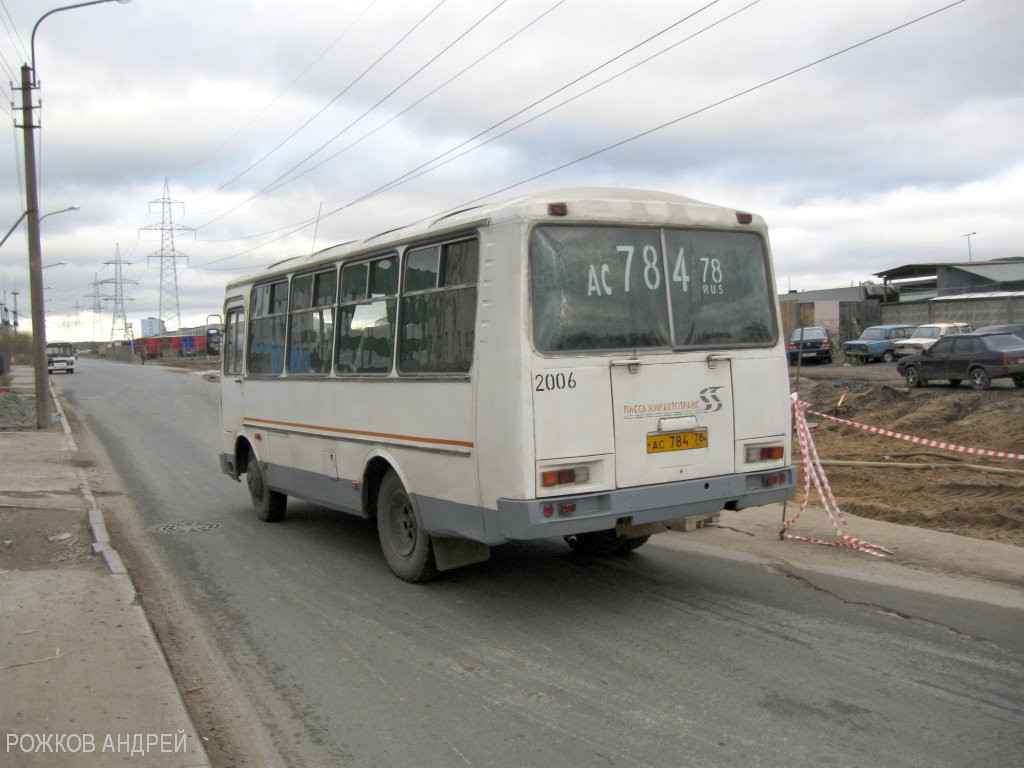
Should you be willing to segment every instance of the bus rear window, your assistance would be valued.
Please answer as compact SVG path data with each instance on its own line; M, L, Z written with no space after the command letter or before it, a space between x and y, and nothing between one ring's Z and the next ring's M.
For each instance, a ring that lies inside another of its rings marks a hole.
M533 337L538 351L549 352L667 348L693 348L771 345L776 337L771 289L761 237L754 233L720 231L619 227L539 226L532 232L530 250Z

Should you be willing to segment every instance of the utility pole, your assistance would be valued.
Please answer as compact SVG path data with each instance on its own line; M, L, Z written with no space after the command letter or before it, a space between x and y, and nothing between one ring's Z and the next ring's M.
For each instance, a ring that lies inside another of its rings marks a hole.
M22 127L24 134L24 157L29 260L29 271L35 389L37 428L42 429L48 428L51 422L46 355L46 337L40 238L34 119L32 100L32 92L34 85L34 69L26 64L21 67Z
M158 258L160 265L160 294L158 318L167 330L175 330L181 327L176 260L180 258L188 259L187 255L176 252L174 242L174 233L184 231L195 232L192 228L174 224L172 218L172 205L184 205L179 201L170 199L168 180L165 179L164 191L161 199L150 201L151 211L153 206L159 204L161 208L161 224L141 228L150 231L160 230L161 234L161 246L159 251L150 255L149 259Z

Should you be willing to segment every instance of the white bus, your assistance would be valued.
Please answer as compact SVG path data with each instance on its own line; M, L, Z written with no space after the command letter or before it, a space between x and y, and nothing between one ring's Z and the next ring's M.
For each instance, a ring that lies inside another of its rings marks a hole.
M54 373L58 371L63 371L68 374L73 374L77 357L76 352L75 345L67 342L49 342L46 346L48 373Z
M487 559L491 546L510 541L562 536L576 550L593 553L632 550L681 519L784 500L791 496L789 384L766 227L760 217L671 194L635 190L576 188L522 196L288 260L227 284L221 396L221 469L237 481L243 473L259 518L280 521L289 496L375 520L385 560L399 579L425 581L443 570Z

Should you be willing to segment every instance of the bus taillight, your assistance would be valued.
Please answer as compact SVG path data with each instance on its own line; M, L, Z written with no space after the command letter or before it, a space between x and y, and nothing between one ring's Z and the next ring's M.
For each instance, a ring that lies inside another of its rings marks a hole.
M573 484L585 482L589 481L589 468L585 466L580 467L554 469L550 470L545 470L541 472L541 485L544 487L553 487L559 485Z
M762 445L760 446L747 446L745 453L745 459L747 463L751 463L763 461L774 461L784 459L784 447L781 445Z

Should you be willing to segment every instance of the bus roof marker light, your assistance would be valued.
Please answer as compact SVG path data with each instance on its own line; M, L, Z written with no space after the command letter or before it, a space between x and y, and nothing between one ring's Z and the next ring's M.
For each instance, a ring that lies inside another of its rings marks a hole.
M737 211L736 216L737 222L744 225L751 224L753 220L753 215L749 213Z
M566 203L562 202L558 202L556 203L549 203L547 207L549 216L566 216L568 213L568 207Z

